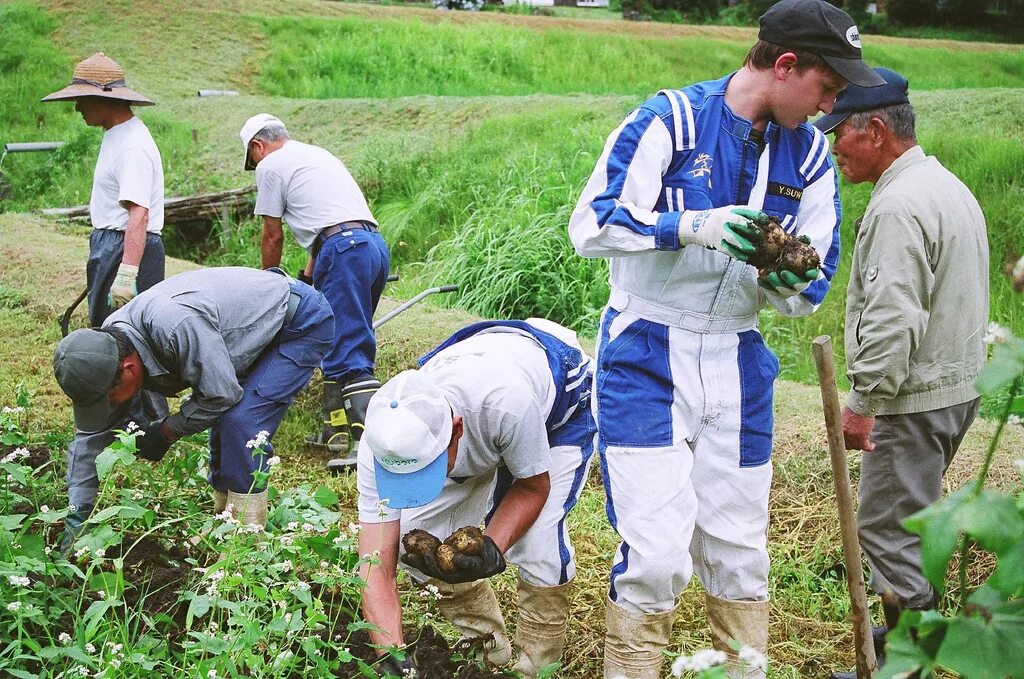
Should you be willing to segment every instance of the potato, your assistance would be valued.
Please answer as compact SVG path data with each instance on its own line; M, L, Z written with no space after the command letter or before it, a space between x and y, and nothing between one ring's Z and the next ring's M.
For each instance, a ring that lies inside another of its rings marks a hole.
M443 573L450 574L455 573L458 568L456 561L457 551L452 545L442 544L437 548L436 557L436 561L440 569Z
M438 538L426 531L418 529L413 529L404 536L402 542L407 553L421 556L434 555L441 544L441 542Z
M459 552L468 556L477 556L482 554L484 546L483 537L483 533L479 527L475 526L466 526L457 530L450 536L444 540L444 545L450 545Z
M774 272L788 271L802 275L807 271L820 267L820 259L818 253L811 247L783 230L779 221L771 215L765 223L755 222L761 230L761 239L754 254L749 258L748 263L757 268L759 276L763 278Z

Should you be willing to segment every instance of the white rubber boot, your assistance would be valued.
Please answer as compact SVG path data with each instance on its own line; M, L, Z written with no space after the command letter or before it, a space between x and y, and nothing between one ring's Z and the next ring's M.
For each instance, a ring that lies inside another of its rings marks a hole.
M737 652L728 644L731 639L766 656L767 652L769 615L770 605L768 601L734 601L706 595L705 606L714 648L725 653L729 657L728 672L731 679L764 679L766 675L762 669L739 662Z
M230 508L233 517L243 525L257 525L265 527L268 513L268 493L265 489L262 493L248 494L237 493L229 491L226 498L226 508Z
M659 679L664 657L662 652L668 645L677 607L665 612L650 614L628 611L608 599L606 603L606 631L604 651L604 679Z
M533 585L520 578L518 584L519 615L514 644L518 657L513 671L517 672L525 679L534 679L540 669L560 660L565 645L570 593L573 585L572 581L556 586L543 586Z
M511 659L512 652L501 611L494 593L486 579L452 585L431 579L428 583L435 585L442 596L438 601L438 607L443 616L461 630L463 639L471 639L493 634L494 640L485 646L482 659L494 666L505 666Z

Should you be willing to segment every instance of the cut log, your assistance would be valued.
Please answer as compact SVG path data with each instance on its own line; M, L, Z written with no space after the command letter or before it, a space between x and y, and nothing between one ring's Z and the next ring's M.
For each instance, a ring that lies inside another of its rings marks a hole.
M256 190L256 186L249 186L240 189L182 197L165 198L164 209L164 223L169 224L220 219L224 219L230 214L244 212L251 213L252 198ZM49 217L77 221L89 219L89 206L85 205L65 208L50 208L39 210L40 214Z

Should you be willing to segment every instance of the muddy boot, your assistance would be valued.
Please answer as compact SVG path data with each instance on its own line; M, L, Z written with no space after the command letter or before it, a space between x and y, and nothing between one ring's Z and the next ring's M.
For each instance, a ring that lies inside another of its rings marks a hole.
M492 589L488 581L484 579L468 583L451 585L435 580L430 580L429 584L436 586L441 595L437 602L439 609L443 616L459 629L464 640L473 639L493 634L493 640L484 645L481 659L494 666L504 666L511 660L512 650L507 635L503 617Z
M67 515L64 521L65 528L59 544L59 550L62 555L67 557L71 551L76 540L83 530L83 524L91 515L94 509L94 505L84 505Z
M606 632L604 648L604 679L659 679L664 658L663 651L668 645L675 616L678 606L663 612L650 614L629 611L608 599L606 603Z
M224 512L227 504L227 491L221 491L214 489L213 494L214 505L213 512L215 516Z
M358 444L365 428L364 423L369 402L381 385L379 381L372 377L368 377L347 383L342 391L342 400L349 431L350 445L346 455L328 461L327 468L330 473L337 474L347 470L354 470L357 462Z
M343 392L343 385L335 381L324 378L323 383L322 406L322 428L315 437L306 437L305 442L308 449L323 453L334 455L346 452L349 447L349 426L344 405Z
M708 622L711 632L713 648L723 652L728 656L727 671L730 679L764 679L765 673L762 668L739 663L737 652L729 645L730 640L734 640L761 653L766 656L767 652L769 615L770 605L768 601L734 601L706 595L705 605Z
M520 577L518 583L519 616L514 643L518 658L513 670L519 673L523 679L535 679L538 670L560 660L565 643L570 593L573 585L572 581L556 586L531 585Z
M231 512L232 516L243 525L258 525L265 528L268 512L268 493L265 489L262 493L248 494L236 493L230 490L227 494L225 509Z

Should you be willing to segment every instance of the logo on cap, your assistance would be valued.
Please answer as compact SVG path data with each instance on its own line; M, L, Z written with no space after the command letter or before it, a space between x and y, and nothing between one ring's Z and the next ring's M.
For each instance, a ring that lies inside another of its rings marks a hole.
M846 32L846 39L852 46L858 49L862 49L862 44L860 38L858 29L856 25L852 25Z

